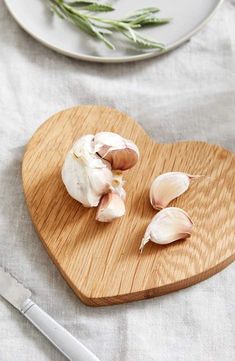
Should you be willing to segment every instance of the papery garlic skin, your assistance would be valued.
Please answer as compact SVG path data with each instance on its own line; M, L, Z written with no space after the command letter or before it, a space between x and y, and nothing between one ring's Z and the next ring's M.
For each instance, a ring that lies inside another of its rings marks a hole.
M87 135L80 138L73 146L67 155L64 162L62 170L62 179L69 194L72 197L81 203L86 207L94 207L98 205L102 195L109 191L112 181L112 172L108 163L102 159L94 152L93 143L94 135Z
M135 143L128 139L123 138L118 134L110 132L100 132L95 135L94 140L94 144L95 150L99 155L102 158L106 160L110 163L113 170L126 170L132 168L137 162L139 158L139 152L138 148Z
M141 253L146 244L150 241L162 245L168 244L178 240L187 238L191 236L192 229L193 225L192 221L186 212L179 208L175 207L169 207L162 210L155 215L150 223L147 228L141 243L140 248Z
M108 192L110 193L105 194L102 198L97 211L96 220L100 222L110 222L117 218L122 217L125 213L125 205L123 200L118 194L113 192Z
M199 175L190 175L186 173L180 172L169 172L160 175L156 178L154 180L150 188L150 201L154 209L160 210L168 206L169 203L176 198L181 195L188 190L190 183L191 179L202 177Z

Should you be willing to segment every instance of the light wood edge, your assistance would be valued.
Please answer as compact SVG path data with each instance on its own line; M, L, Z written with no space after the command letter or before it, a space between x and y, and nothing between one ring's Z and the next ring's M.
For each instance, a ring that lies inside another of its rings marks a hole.
M71 111L79 107L100 107L98 108L113 110L126 115L131 121L135 123L148 138L150 140L156 144L156 143L137 122L134 121L134 119L124 112L120 111L115 108L101 105L92 105L86 104L84 105L80 105L64 109L54 114L41 124L34 133L27 144L23 158L22 165L23 192L24 194L29 214L35 229L40 239L51 259L58 269L62 276L82 302L88 306L96 307L127 303L151 298L164 295L165 294L183 289L207 279L222 270L234 261L235 261L235 253L215 266L201 273L186 279L159 287L126 294L117 295L109 297L100 297L96 298L88 296L79 290L67 276L67 275L47 246L36 225L34 222L27 200L25 186L23 168L24 170L24 160L31 143L39 130L51 119L67 111ZM231 156L235 156L232 152L222 147L222 146L202 141L196 141L182 141L176 142L173 144L206 144L212 147L226 152ZM157 143L158 144L169 145L173 143Z
M89 306L97 307L104 306L108 306L116 304L131 303L129 302L139 301L155 297L164 295L169 293L178 291L185 288L189 287L203 281L209 278L222 270L235 261L235 253L228 258L223 261L219 264L201 273L184 280L180 281L160 287L142 291L136 292L129 294L124 294L106 298L95 298L87 297L78 290L78 292L74 290L74 292L78 295L82 302Z

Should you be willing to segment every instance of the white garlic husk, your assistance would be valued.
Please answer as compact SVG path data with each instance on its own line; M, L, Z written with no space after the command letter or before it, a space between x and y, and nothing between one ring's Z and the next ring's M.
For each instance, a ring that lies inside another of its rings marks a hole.
M140 249L141 253L146 244L150 241L161 245L165 245L173 242L178 240L187 238L191 236L192 229L193 225L192 221L188 215L185 211L179 208L175 207L169 207L162 210L155 215L150 223L147 228L143 238L141 242Z
M62 179L69 194L72 197L81 203L86 207L94 207L98 205L102 195L108 192L112 183L112 172L108 163L97 155L94 149L93 143L94 135L87 135L80 138L73 146L67 155L64 162L62 170Z
M187 191L190 185L190 180L201 177L201 175L191 175L186 173L180 172L169 172L160 175L155 178L150 188L150 201L154 209L160 210L168 206L170 202Z
M139 152L138 148L135 143L128 139L123 138L118 134L110 132L100 132L95 135L94 140L94 145L95 149L99 156L106 160L110 163L113 170L126 170L132 168L137 162L139 158Z
M100 222L110 222L116 219L117 218L122 217L125 213L125 205L123 199L117 193L110 191L110 192L104 195L101 200L97 211L96 220Z

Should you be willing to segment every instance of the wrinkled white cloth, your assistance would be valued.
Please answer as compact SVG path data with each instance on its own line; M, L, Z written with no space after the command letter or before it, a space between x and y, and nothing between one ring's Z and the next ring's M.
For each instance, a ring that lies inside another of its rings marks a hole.
M194 139L217 143L235 152L235 1L226 1L208 25L188 42L169 54L143 62L117 65L93 64L78 61L59 55L39 44L18 27L0 0L0 194L0 265L4 266L33 291L33 299L46 311L99 356L101 361L231 361L235 356L235 264L208 280L184 290L157 298L125 305L102 308L93 308L83 305L64 281L48 256L32 226L26 207L22 190L21 163L25 144L39 125L52 114L64 108L79 104L97 103L115 107L130 114L159 142L169 142ZM26 319L4 301L0 299L0 361L61 361L65 359Z

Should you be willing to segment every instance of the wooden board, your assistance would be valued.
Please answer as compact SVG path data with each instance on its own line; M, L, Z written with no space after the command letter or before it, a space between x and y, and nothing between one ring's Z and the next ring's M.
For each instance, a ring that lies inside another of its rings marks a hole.
M156 144L135 121L128 116L114 109L98 106L79 106L55 114L38 129L29 142L23 161L23 181L26 200L35 227L50 256L66 280L83 302L89 305L97 306L121 303L157 296L183 288L203 280L221 270L235 259L235 224L234 220L235 210L235 156L230 152L218 146L200 142L184 142L173 144ZM109 224L102 224L95 221L96 209L86 209L68 195L62 182L60 174L65 155L76 139L85 134L94 133L100 131L113 131L133 140L140 148L141 158L137 166L126 172L127 213L124 217ZM159 246L152 243L147 244L142 254L139 253L140 241L148 224L155 213L150 205L148 194L151 182L157 175L170 171L182 171L194 174L203 174L207 176L193 183L189 191L173 202L172 205L182 208L189 213L195 224L192 237L185 241L181 241L165 246Z

